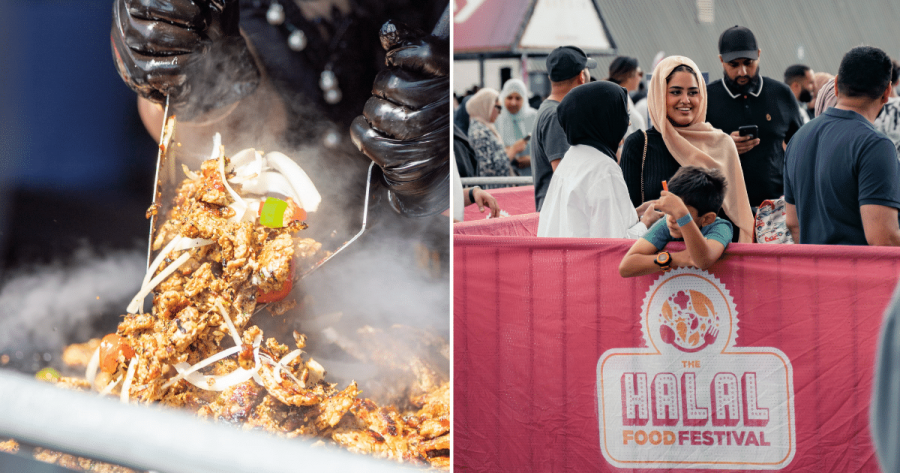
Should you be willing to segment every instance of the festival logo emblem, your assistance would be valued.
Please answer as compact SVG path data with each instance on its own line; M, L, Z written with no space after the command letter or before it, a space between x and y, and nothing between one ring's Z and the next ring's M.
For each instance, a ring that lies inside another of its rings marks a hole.
M649 287L641 310L642 330L646 347L605 351L597 364L597 386L601 451L608 462L619 468L780 469L790 464L796 449L792 366L786 355L774 347L737 347L738 313L729 292L719 280L707 272L690 268L684 268L664 273Z

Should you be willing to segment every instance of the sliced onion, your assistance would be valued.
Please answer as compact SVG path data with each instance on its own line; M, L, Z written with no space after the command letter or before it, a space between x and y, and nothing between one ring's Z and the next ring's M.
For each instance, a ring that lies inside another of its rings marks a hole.
M276 193L293 199L300 203L299 196L294 188L285 176L276 172L265 172L255 179L249 180L242 184L242 191L248 193L259 195L266 195L270 193Z
M311 357L306 365L309 370L309 378L310 384L316 384L320 380L324 378L325 372L324 367L313 359Z
M256 369L248 370L241 368L237 369L225 375L204 375L195 371L187 374L183 374L184 379L198 388L211 391L222 391L232 386L239 384L248 380L256 373ZM183 362L173 365L175 369L181 373L186 371L191 366Z
M231 160L232 168L236 178L245 178L251 175L258 175L262 173L264 165L262 156L259 152L252 148L248 148L240 151L232 156ZM234 177L231 182L235 182Z
M296 349L286 355L277 363L273 374L275 378L279 383L282 381L281 372L282 367L284 367L287 373L288 371L287 364L295 359L300 356L304 352L300 349Z
M235 172L237 172L239 168L241 168L249 164L254 161L255 156L256 152L255 148L246 148L233 154L231 158L231 163Z
M159 253L153 261L148 269L141 286L142 288L148 284L151 278L167 255L173 250L184 237L180 235L176 235Z
M224 148L221 144L221 137L219 133L216 133L214 140L214 144L218 144L218 169L220 177L224 186L235 202L228 206L235 211L235 215L228 220L231 222L240 222L243 217L246 210L247 206L243 201L239 194L237 194L228 182L224 170L224 165L225 159ZM213 151L214 155L216 151L215 148Z
M121 402L125 403L129 403L129 393L132 383L134 376L136 370L138 357L134 357L130 362L125 377L120 395Z
M186 164L182 164L182 169L186 177L192 180L198 180L200 176L194 172L189 169Z
M249 175L241 176L237 176L233 178L229 179L229 182L233 184L242 184L248 181L258 178L259 173L254 173ZM246 195L244 199L246 202Z
M255 222L259 218L260 210L262 203L260 199L253 197L245 197L244 199L247 204L247 210L242 221Z
M203 360L192 366L183 372L179 370L179 374L173 377L160 388L165 389L174 384L186 376L215 362L237 353L239 353L242 347L240 346L236 346L222 351Z
M95 380L99 366L99 346L93 354L90 359L87 365L85 375L87 381L89 382L92 389L95 389Z
M215 302L216 307L222 315L232 336L236 346L241 346L242 344L239 333L237 332L236 328L226 310L217 299Z
M213 147L209 160L218 160L221 144L221 134L217 132L213 137Z
M176 235L160 252L149 267L141 286L144 286L148 284L152 275L154 274L164 259L171 251L175 251L191 249L208 245L213 243L213 240L198 238L192 239L184 237L180 235Z
M185 250L192 249L205 246L214 243L214 241L210 239L196 238L192 239L186 238L177 246L176 250Z
M258 334L253 341L255 366L250 370L239 368L226 375L203 375L197 371L231 355L240 352L241 346L239 345L223 351L191 366L184 362L178 363L172 366L180 373L161 386L165 389L182 378L201 389L213 391L221 391L227 388L241 383L251 378L259 378L258 371L260 364L259 347L262 340L262 335ZM257 382L262 386L261 377Z
M144 298L159 284L184 264L191 257L190 253L185 252L168 266L158 275L141 288L137 295L132 300L126 309L128 313L135 313L142 308Z
M287 156L279 152L271 152L266 155L267 162L270 166L282 174L290 183L299 198L298 203L308 212L316 211L321 200L321 196L313 183L309 177L296 162Z
M281 364L277 361L266 355L261 355L260 358L278 369L283 369L285 374L287 374L298 386L302 388L306 388L306 384L291 373L288 367ZM282 381L279 375L278 382Z
M122 380L122 376L120 376L113 382L108 383L106 387L105 386L103 390L101 390L99 394L103 396L110 394L115 386Z

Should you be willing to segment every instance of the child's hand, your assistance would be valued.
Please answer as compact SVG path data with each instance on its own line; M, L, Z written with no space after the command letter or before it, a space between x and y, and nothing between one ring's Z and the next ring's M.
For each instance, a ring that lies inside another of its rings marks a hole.
M665 214L656 210L654 202L649 202L650 205L642 204L642 206L637 209L640 213L641 207L645 207L642 213L641 212L640 220L648 229L661 218L665 217Z
M648 200L635 209L638 215L639 216L643 215L647 208L654 204L658 201L655 200Z
M672 260L671 265L673 267L692 267L696 268L697 266L693 261L690 254L688 250L682 250L682 251L671 253Z
M677 219L690 213L681 198L676 195L664 190L654 206L657 211L663 212L666 214L671 215Z

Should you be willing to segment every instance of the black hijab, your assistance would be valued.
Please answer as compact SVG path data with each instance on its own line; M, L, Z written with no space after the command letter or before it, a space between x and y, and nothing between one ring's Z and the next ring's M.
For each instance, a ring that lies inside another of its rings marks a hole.
M565 97L557 108L558 120L565 133L570 145L588 145L615 159L617 149L628 127L629 122L625 89L609 81L598 81L574 87Z

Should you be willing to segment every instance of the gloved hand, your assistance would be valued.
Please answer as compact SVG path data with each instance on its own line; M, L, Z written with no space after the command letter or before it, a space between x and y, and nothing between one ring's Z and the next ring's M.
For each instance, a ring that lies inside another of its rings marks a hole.
M118 72L127 85L144 97L158 103L163 103L170 94L177 108L190 116L205 113L238 100L255 90L259 80L259 72L238 27L239 17L238 0L114 0L113 24L111 34L112 51ZM202 93L191 93L192 89L201 89Z
M386 57L387 69L378 74L373 85L373 96L366 103L362 116L356 117L351 126L351 137L355 145L381 168L382 173L375 182L375 192L386 190L392 206L398 212L411 216L427 216L449 208L449 119L450 115L449 94L449 41L428 35L388 21L381 29L381 42L387 53Z

